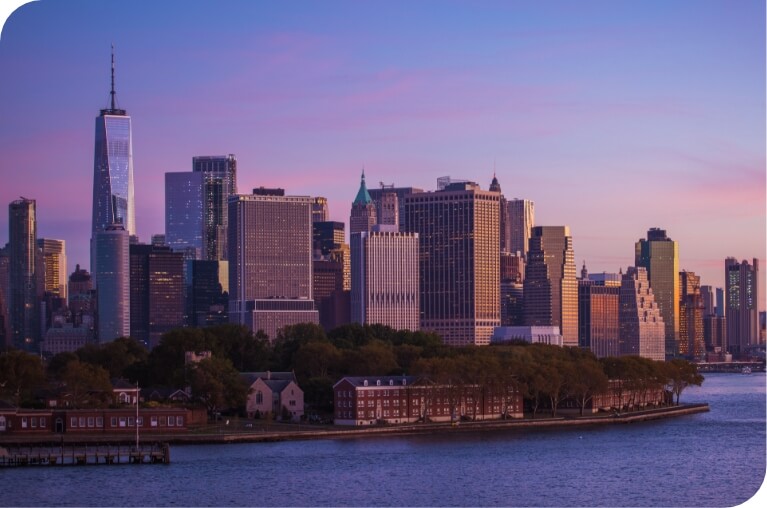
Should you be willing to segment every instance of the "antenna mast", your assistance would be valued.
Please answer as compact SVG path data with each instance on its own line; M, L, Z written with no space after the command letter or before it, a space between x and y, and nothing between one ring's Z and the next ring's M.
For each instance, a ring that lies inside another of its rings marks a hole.
M114 43L111 46L111 89L110 93L111 97L111 109L115 111L115 70L114 47Z

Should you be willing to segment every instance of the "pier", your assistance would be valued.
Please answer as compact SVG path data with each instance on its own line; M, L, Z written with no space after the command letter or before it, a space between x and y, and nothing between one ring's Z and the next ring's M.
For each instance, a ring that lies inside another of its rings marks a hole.
M76 444L69 443L56 445L9 446L0 447L0 467L41 466L75 466L98 465L141 464L170 464L170 446L166 443L153 443L143 444L138 447L133 445L89 444Z

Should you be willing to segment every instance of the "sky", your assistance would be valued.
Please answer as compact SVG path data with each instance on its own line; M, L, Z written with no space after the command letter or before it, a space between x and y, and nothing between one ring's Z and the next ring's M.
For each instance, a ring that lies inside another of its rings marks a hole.
M438 176L472 180L487 189L495 171L505 196L534 200L536 225L569 225L578 269L585 262L590 272L615 272L634 264L634 243L652 227L661 227L679 244L680 268L700 274L704 285L724 286L724 257L760 258L762 284L765 280L766 222L765 4L764 0L572 1L267 2L263 1L40 1L20 6L4 24L0 38L0 244L8 239L8 203L20 196L37 199L38 237L65 239L70 270L89 264L95 116L109 104L110 44L115 44L117 102L132 118L137 233L143 242L164 231L164 172L190 171L192 156L236 154L241 194L261 185L285 188L288 194L327 197L332 220L347 221L363 167L370 188L383 183L434 190ZM760 309L764 309L765 285L761 284Z

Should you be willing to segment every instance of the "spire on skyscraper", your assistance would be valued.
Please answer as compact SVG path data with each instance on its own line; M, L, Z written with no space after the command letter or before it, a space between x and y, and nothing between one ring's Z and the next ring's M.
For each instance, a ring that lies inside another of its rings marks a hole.
M110 93L111 99L111 109L114 110L115 108L115 70L114 47L114 43L111 46L111 89Z
M367 190L365 180L364 167L363 167L361 179L360 187L353 204L365 204L372 203L372 199L370 195Z

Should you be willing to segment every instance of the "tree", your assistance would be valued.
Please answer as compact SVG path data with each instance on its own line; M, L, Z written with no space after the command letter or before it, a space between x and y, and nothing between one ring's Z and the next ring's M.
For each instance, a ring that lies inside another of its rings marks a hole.
M178 328L170 331L162 336L160 343L149 353L147 378L140 380L143 386L156 385L175 387L186 385L185 352L192 352L211 351L214 356L220 355L220 349L215 338L212 334L206 334L203 329L195 328Z
M249 389L229 360L225 358L213 357L197 362L190 370L190 382L193 398L204 405L210 414L223 409L238 408L244 406Z
M241 372L252 371L261 371L269 369L270 353L267 340L253 335L247 327L233 324L225 324L204 329L204 333L212 338L211 342L217 344L217 348L225 357L229 358L236 369Z
M341 355L337 348L331 343L326 341L311 341L299 346L293 357L293 364L297 377L301 380L318 377L319 378L324 378L328 377L329 371L336 368L341 359Z
M687 387L693 385L700 386L704 380L703 376L697 372L697 366L689 361L681 359L674 359L666 363L666 370L668 381L668 385L672 392L676 397L676 403L678 406L681 393Z
M100 407L109 405L112 400L113 394L108 372L102 367L88 363L75 360L68 363L62 373L61 380L66 386L75 407L93 406Z
M580 416L584 415L585 406L592 400L594 396L607 390L608 384L608 379L601 366L594 357L580 356L577 360L570 373L571 379L568 388L568 394L573 397L580 410Z
M16 406L20 405L24 397L31 395L32 391L44 383L45 377L41 360L38 356L19 350L14 349L0 354L0 390L12 397Z

